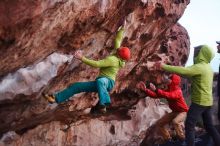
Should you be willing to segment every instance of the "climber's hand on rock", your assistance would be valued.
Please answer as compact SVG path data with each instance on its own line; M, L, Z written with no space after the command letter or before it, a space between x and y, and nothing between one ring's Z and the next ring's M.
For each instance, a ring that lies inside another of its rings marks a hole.
M154 65L155 70L162 70L162 65L164 65L160 62L156 62Z
M119 26L118 31L124 28L125 28L126 22L127 22L125 18L121 19L119 23L120 23L120 28Z
M82 53L82 52L83 51L79 50L75 52L74 55L75 58L81 60L83 56Z
M124 21L121 27L124 28L127 22L127 20L125 18Z
M150 89L154 91L156 91L156 86L152 83L150 83Z
M145 89L146 91L146 86L144 82L142 81L141 81L136 85L136 89L137 88L144 91Z

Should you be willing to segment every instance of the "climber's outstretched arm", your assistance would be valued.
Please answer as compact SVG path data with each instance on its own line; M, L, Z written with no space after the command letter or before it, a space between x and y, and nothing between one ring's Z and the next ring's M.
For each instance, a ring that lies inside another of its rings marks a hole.
M124 28L122 27L120 27L116 35L114 42L114 47L115 51L116 49L120 48L123 38L124 32Z
M124 28L126 24L126 19L121 26L119 28L116 35L114 42L114 48L115 50L121 47L121 44L123 40L124 36L124 31L125 29Z

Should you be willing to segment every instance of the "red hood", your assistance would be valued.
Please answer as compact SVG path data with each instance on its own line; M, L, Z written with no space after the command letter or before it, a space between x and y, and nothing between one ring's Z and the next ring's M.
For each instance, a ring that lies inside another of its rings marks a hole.
M182 91L180 86L181 80L180 76L176 75L177 74L172 74L170 78L171 82L168 86L169 86L167 90L158 89L156 94L155 92L154 92L149 89L146 89L146 93L150 96L154 98L163 98L167 99L170 109L175 112L186 112L188 111L188 107L186 103L185 102L184 98L182 94Z
M178 86L178 89L181 82L181 80L180 76L176 75L177 74L172 74L170 80L171 78L171 83L168 85L170 89L171 90L176 89Z

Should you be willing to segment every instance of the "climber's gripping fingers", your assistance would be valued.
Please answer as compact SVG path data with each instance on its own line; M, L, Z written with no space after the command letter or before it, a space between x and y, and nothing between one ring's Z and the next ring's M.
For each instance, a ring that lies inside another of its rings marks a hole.
M150 83L150 89L154 91L156 91L156 86L152 83Z
M159 62L154 63L154 65L153 65L155 70L162 70L162 67L163 63L158 61Z
M75 58L81 60L83 56L82 53L82 52L83 51L79 50L75 52L74 55Z
M146 90L146 86L144 82L142 81L140 82L135 86L139 89L145 91Z

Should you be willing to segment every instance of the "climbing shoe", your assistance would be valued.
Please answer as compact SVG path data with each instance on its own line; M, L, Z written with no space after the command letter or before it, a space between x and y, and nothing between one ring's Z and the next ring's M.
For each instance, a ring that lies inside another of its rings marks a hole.
M106 107L105 105L100 105L98 104L91 109L91 114L98 114L99 113L103 114L107 112Z
M50 103L52 103L50 104L57 102L55 100L55 96L53 95L42 93L44 94L42 94L45 99Z
M99 109L98 109L100 113L104 113L103 114L107 112L106 107L105 105L99 105Z

